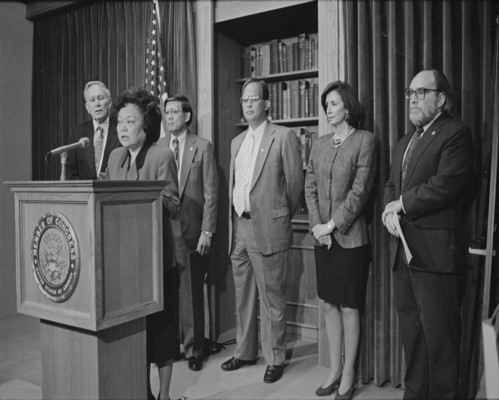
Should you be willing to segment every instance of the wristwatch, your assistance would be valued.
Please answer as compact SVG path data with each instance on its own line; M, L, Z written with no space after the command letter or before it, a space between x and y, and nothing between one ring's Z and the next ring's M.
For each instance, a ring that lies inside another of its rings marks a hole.
M209 238L212 238L213 234L213 232L207 231L202 231L202 235L203 234Z

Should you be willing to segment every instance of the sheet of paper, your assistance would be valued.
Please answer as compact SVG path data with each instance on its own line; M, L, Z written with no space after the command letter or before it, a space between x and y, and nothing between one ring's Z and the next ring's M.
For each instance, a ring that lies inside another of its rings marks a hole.
M398 234L403 244L404 249L406 257L408 264L409 264L412 259L412 254L410 251L402 231L398 217L396 213L392 213L391 215Z

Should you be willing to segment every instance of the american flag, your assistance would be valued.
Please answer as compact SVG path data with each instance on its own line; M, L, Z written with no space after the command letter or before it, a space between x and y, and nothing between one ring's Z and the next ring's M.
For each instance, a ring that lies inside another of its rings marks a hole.
M161 98L164 93L166 93L166 82L164 78L165 70L163 64L163 60L160 42L160 29L159 8L157 0L153 0L153 5L148 37L147 41L146 60L146 66L145 87L152 95L156 96L161 105Z

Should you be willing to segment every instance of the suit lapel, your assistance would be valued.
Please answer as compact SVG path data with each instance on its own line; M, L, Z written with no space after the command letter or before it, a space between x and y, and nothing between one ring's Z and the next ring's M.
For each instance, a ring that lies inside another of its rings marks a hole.
M83 149L83 152L86 163L88 165L89 171L91 176L96 176L93 141L94 141L94 134L93 123L91 119L85 128L84 134L90 141L90 145Z
M232 142L231 147L231 155L229 177L230 180L229 185L229 189L230 201L232 201L232 190L234 181L235 167L235 159L245 137L248 132L248 129L241 134L235 137Z
M197 141L197 136L187 131L186 138L184 146L184 150L182 159L182 163L180 173L179 186L180 196L182 196L193 160L195 153L196 155L197 147L196 143Z
M258 151L256 159L252 178L251 189L253 188L261 173L266 159L268 155L271 145L274 139L274 134L275 128L271 123L267 122L267 125L261 140L260 147L254 151Z

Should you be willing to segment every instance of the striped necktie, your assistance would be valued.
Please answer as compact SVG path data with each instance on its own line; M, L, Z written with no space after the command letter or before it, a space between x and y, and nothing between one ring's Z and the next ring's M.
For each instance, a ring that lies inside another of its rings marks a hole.
M104 139L103 134L104 132L102 126L98 126L95 132L94 137L94 152L95 168L97 176L99 173L99 167L101 159L103 149L103 145Z
M172 143L173 145L173 149L175 160L177 167L178 170L179 168L179 145L178 138L175 138Z
M423 127L418 127L414 133L409 144L406 154L403 160L401 172L401 187L404 188L405 178L406 178L408 166L415 148L417 144L421 138L424 131Z

